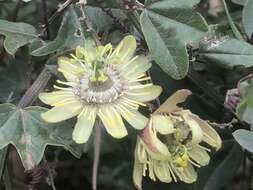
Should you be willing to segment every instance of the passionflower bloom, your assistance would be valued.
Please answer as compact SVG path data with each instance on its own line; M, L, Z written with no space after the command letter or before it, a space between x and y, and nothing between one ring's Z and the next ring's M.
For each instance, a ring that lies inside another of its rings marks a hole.
M85 143L88 139L92 131L95 121L98 115L109 134L116 138L121 138L127 135L127 131L123 122L122 117L132 126L137 129L143 129L149 120L138 111L139 106L145 106L145 102L152 100L159 96L161 92L161 87L153 84L149 82L150 78L146 76L145 72L152 66L147 57L143 56L134 56L136 45L135 37L129 35L124 38L114 50L111 44L95 47L87 43L85 47L77 47L75 54L68 57L61 57L58 62L59 67L58 70L63 74L67 81L57 81L59 85L54 86L56 91L45 93L41 93L39 97L43 102L52 106L52 109L42 114L42 118L48 122L59 122L77 116L77 121L73 133L73 139L78 143Z
M188 110L185 110L177 106L178 103L184 102L187 96L191 94L191 92L187 90L180 90L173 95L152 114L149 120L148 125L137 138L137 143L135 151L135 160L133 176L134 183L138 189L142 189L142 177L146 175L147 171L150 178L155 181L158 179L162 182L170 183L172 180L176 181L182 181L186 183L191 183L197 180L197 174L194 167L199 167L207 165L210 159L208 153L210 150L206 145L213 147L217 150L221 147L221 139L217 133L208 123L192 113Z

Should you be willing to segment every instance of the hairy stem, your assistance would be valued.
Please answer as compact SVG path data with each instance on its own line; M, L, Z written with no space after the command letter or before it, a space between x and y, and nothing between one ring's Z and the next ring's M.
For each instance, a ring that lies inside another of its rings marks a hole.
M101 45L101 43L99 39L99 37L95 30L94 29L90 20L86 13L85 7L86 3L84 0L80 0L79 3L81 15L81 16L80 20L81 18L82 22L83 20L87 28L86 30L92 35L92 37L94 40L97 46L100 45Z
M94 147L94 158L93 165L92 182L92 188L93 190L97 190L97 179L99 163L100 154L101 138L101 130L102 124L100 119L98 122L98 125L95 126L95 130Z
M98 121L98 125L95 128L94 148L94 155L92 179L92 188L93 190L97 190L97 179L99 163L100 155L100 149L101 143L100 145L101 139L101 121ZM85 22L84 23L86 26L88 33L89 31L91 35L95 42L97 46L101 45L98 34L96 32L93 27L91 22L85 11L86 0L79 0L79 4L81 13L81 17L80 19Z
M58 7L58 8L48 20L48 24L50 25L55 19L59 14L60 16L60 13L64 12L65 9L70 6L73 2L73 0L67 0L62 4ZM39 36L42 36L47 29L47 25L45 23L45 27L42 31Z
M73 3L73 0L66 0L64 3L59 6L55 13L51 16L49 20L49 24L51 24L55 18L69 6Z

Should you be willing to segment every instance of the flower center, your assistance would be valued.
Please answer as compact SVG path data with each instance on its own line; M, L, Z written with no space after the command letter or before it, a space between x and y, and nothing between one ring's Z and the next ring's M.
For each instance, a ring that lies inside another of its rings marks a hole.
M80 83L77 90L77 94L85 103L94 104L102 104L114 102L116 100L122 95L124 90L125 90L125 84L116 69L111 66L107 66L102 69L101 69L99 73L100 80L94 80L93 75L94 74L87 74L82 77L80 81ZM99 79L97 76L96 75L96 79Z
M191 131L189 126L182 117L174 115L170 115L174 125L175 131L173 134L174 139L177 141L184 143L184 144L190 140L191 140L192 136Z

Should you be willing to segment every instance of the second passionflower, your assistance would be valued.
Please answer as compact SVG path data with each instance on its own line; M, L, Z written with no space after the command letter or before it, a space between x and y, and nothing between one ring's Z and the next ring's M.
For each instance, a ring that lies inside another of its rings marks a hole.
M186 183L193 183L197 178L197 174L194 167L199 167L207 165L210 160L209 153L211 146L218 150L221 146L221 140L217 132L205 121L201 119L190 111L177 106L178 103L182 103L191 92L188 90L179 90L173 95L152 114L150 118L147 126L138 137L135 152L135 160L133 176L134 184L138 189L142 189L142 177L148 175L150 179L154 180L154 181L158 179L163 182L168 183L172 181L182 181Z

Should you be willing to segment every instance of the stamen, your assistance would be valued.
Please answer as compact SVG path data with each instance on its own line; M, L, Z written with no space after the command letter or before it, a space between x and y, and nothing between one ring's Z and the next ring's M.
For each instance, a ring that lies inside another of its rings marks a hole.
M138 89L147 87L152 86L152 83L147 83L149 84L142 84L133 86L129 86L130 91L131 90L134 89Z
M128 91L124 92L124 94L131 95L131 96L135 96L146 95L150 94L150 92L126 92Z
M123 100L123 101L130 105L134 106L139 107L139 105L133 102L129 101L127 99ZM124 98L124 97L123 96L123 98Z
M140 82L152 79L149 77L143 77L145 78L140 78L128 81L131 83L134 82Z
M138 101L124 97L121 98L127 101L138 105L145 106L146 106L146 104L139 101Z
M197 145L198 147L209 152L211 152L211 149L205 147L198 144Z
M123 70L124 68L129 66L129 64L130 64L138 58L138 56L133 57L130 61L129 61L125 64L124 64L121 66L119 66L119 70Z
M79 63L80 63L82 67L86 70L88 69L86 65L79 59L73 54L70 54L70 56L74 59ZM86 63L87 64L89 65L87 66L92 66L90 64Z
M113 51L110 57L114 56L116 54L117 55L121 49L123 45L123 43L120 43L117 48Z
M104 47L102 53L101 51L101 56L102 56L106 53L107 53L108 50L109 52L109 56L111 54L112 50L112 45L110 43L105 46Z
M51 96L57 97L61 96L62 97L73 97L74 95L74 93L69 91L56 91L52 92Z
M73 88L68 88L60 87L56 85L52 86L56 89L67 91L69 91L73 92Z
M173 168L175 167L171 164L168 164L168 167L174 181L177 182L177 179L172 168L173 166Z
M131 108L135 110L138 110L139 106L133 106L128 103L129 102L123 101L121 103L126 106Z
M131 116L132 117L136 116L135 115L135 114L131 112L126 108L122 105L119 105L118 107L120 110L126 114Z
M68 102L72 102L77 101L73 98L74 97L70 98L57 102L51 105L54 106L60 106L70 103ZM69 101L72 100L74 101Z
M201 166L190 159L188 159L191 164L199 168L201 167Z
M73 87L76 87L78 85L76 83L70 82L65 82L58 80L57 79L57 83L62 84Z

